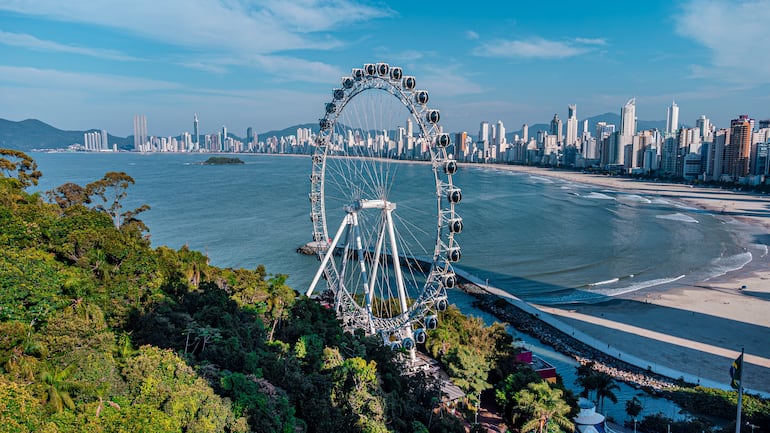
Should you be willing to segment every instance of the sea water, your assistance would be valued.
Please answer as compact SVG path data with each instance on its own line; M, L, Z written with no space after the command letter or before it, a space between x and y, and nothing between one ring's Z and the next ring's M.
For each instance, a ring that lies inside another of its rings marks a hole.
M592 303L672 284L692 284L743 266L752 259L751 249L738 227L721 217L670 199L609 190L600 187L504 170L490 166L463 166L453 180L463 190L463 201L455 208L464 221L464 231L456 237L464 253L459 267L525 300L542 304ZM318 265L317 259L295 253L296 248L311 240L310 205L308 199L311 164L309 156L239 155L245 165L200 165L208 156L197 154L73 153L34 153L43 176L35 190L45 191L69 181L82 185L99 179L108 171L124 171L137 181L128 191L124 206L128 210L147 203L152 208L139 216L149 228L153 246L166 245L175 249L186 245L207 254L214 266L251 268L263 263L269 272L289 275L288 283L301 292L308 286ZM397 212L415 226L436 224L426 216L436 203L428 164L399 164L395 188L402 188L408 194ZM338 223L329 221L329 231L335 230Z

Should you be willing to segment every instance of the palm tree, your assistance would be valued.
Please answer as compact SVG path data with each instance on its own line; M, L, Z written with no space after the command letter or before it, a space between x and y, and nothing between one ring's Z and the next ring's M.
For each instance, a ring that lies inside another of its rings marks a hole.
M76 369L75 364L72 364L62 370L56 367L49 371L43 371L41 375L41 379L45 387L45 401L55 413L63 412L64 406L72 410L75 406L70 394L77 387L73 382L68 380L69 375Z
M618 399L613 391L620 390L620 388L609 374L602 372L597 372L595 376L595 381L594 383L600 407L600 412L604 413L604 399L609 398L614 403L618 403Z
M547 433L550 420L567 430L573 430L575 425L566 417L571 410L570 406L563 400L563 391L559 389L552 389L547 381L529 383L527 388L517 393L514 398L517 401L516 410L523 414L530 417L529 421L525 422L521 430L523 432L532 432Z

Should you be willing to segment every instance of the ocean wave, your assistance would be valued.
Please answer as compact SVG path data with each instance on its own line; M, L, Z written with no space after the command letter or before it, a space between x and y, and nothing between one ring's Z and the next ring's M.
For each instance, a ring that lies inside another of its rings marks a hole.
M642 281L626 286L620 287L592 288L598 285L606 285L615 283L623 279L617 278L597 283L589 284L588 288L578 289L571 293L559 296L525 298L527 302L544 305L581 304L589 304L604 301L608 298L614 297L656 286L675 282L685 277L685 275L681 275L676 277L655 279Z
M675 204L676 208L688 211L699 212L703 212L704 210L690 205L680 204Z
M673 278L664 278L642 281L624 287L620 287L601 289L589 289L590 292L605 296L612 297L617 296L660 285L675 282L685 277L685 275L681 275Z
M536 176L532 175L534 176L530 176L530 179L536 181L541 184L553 184L554 182L551 178Z
M597 286L610 284L615 283L620 281L620 278L615 278L611 279L594 283L590 284L588 284L588 287L593 287Z
M657 215L656 214L656 218L668 220L684 222L691 223L698 223L699 221L687 215L680 213L673 213L675 214Z
M651 200L652 205L653 204L664 205L672 205L672 202L668 200L660 198L655 198Z
M598 192L592 192L583 196L582 197L586 198L602 200L615 200L615 198L606 194Z
M651 200L642 196L634 194L623 194L616 197L620 201L626 201L631 202L648 204L652 203Z
M709 269L709 276L704 281L741 269L753 260L753 255L747 251L746 252L727 257L723 257L715 259L711 262L711 266Z

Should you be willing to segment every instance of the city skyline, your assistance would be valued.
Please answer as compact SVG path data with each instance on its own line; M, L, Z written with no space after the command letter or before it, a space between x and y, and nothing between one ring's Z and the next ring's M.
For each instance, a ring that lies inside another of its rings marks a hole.
M751 60L769 37L770 0L755 0L736 3L722 0L667 2L573 4L522 4L493 1L476 7L433 3L330 1L223 3L202 0L168 5L161 10L150 5L105 6L79 1L62 4L50 0L27 3L0 1L0 107L0 117L16 120L34 117L68 130L94 125L123 136L132 134L131 117L140 112L152 119L149 133L161 136L189 130L190 112L208 120L201 130L212 131L224 125L235 131L277 129L318 119L341 77L366 62L384 61L404 67L431 95L431 104L442 111L442 124L448 131L475 131L481 119L515 125L540 123L552 117L554 110L567 120L565 104L577 104L584 116L616 111L626 101L635 98L638 119L662 120L674 100L679 108L678 123L693 124L703 113L721 128L742 112L758 119L770 117L770 66Z

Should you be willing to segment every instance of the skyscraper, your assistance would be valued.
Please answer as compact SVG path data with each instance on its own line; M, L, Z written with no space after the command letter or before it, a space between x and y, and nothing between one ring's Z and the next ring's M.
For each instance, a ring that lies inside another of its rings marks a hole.
M635 98L631 98L621 109L621 120L620 131L623 136L628 136L630 141L630 139L636 132Z
M507 143L505 135L506 135L506 130L502 120L498 120L497 125L497 143L499 147L504 147ZM503 150L505 149L500 149Z
M193 139L196 151L200 148L199 137L199 124L197 116L197 112L194 115Z
M482 121L480 124L480 128L478 136L478 142L479 146L484 152L485 157L487 156L489 141L489 123L486 121Z
M613 151L615 152L616 158L614 163L621 164L625 164L625 147L632 144L636 129L635 98L631 98L621 109L621 118L620 133L615 142Z
M557 141L557 146L560 145L563 139L562 130L563 125L561 120L559 119L557 114L554 114L554 116L550 123L550 128L549 135L555 136Z
M710 120L704 115L701 115L696 121L696 126L699 130L702 141L706 142L711 141L711 135L712 137Z
M145 115L135 115L134 120L134 151L145 151L150 150L145 148L147 141L147 123Z
M671 134L675 133L677 131L678 127L679 109L676 103L673 101L671 106L667 108L667 114L666 133Z
M726 172L735 180L740 177L746 177L749 173L749 158L750 154L752 133L754 120L745 115L740 115L738 119L731 120L729 143L726 147Z
M526 123L522 125L522 141L525 142L525 143L529 141L528 126Z
M108 136L107 131L105 130L101 130L101 146L100 150L105 150L109 149Z
M567 129L566 136L566 145L571 146L576 145L578 136L578 120L576 114L576 105L571 103L568 107Z

